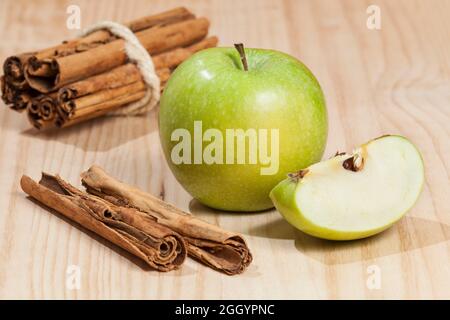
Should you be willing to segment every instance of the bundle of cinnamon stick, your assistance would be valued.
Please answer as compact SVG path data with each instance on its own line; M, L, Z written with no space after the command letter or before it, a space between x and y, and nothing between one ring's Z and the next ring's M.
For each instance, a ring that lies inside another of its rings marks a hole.
M146 86L137 66L130 62L125 52L125 40L118 38L106 30L99 30L84 36L41 51L26 53L8 57L3 66L4 74L1 79L2 100L12 109L18 111L25 111L29 120L34 127L41 129L52 127L65 127L109 113L143 98L146 92ZM135 20L125 24L136 36L145 49L151 54L156 71L160 79L162 89L173 71L178 65L194 53L203 49L216 46L218 41L217 37L207 37L210 22L205 18L197 18L188 9L180 7L169 11Z
M22 189L33 198L122 248L144 261L153 268L160 271L168 271L176 269L181 266L187 255L214 269L230 275L242 273L252 261L252 256L242 236L236 233L224 230L219 227L201 220L151 195L117 180L107 174L104 170L97 166L92 166L89 170L81 174L82 182L86 188L86 192L79 190L59 177L43 173L39 183L24 175L21 180Z

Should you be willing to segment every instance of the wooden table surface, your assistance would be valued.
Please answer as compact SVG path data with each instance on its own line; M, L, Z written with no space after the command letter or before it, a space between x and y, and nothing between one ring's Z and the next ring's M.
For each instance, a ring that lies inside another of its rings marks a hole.
M450 1L376 0L271 1L267 0L241 1L132 1L37 1L1 0L0 5L0 61L14 53L46 47L76 35L78 31L66 29L66 6L74 3L80 6L83 27L101 19L123 21L183 4L199 15L211 18L211 34L219 35L222 46L241 41L249 47L274 48L298 57L313 70L325 92L329 115L329 138L324 158L339 150L347 150L380 134L391 133L405 135L418 145L425 160L426 184L418 203L400 222L386 232L365 240L339 243L314 239L295 230L275 211L253 214L232 214L213 211L193 200L176 181L164 161L159 143L156 111L146 117L104 118L56 132L38 132L31 129L24 116L9 110L0 104L0 298L71 298L104 299L144 298L148 299L213 298L450 298L450 190L449 186L450 156ZM41 170L57 173L79 186L79 173L96 162L119 178L158 195L163 191L166 200L211 222L244 234L254 255L254 262L244 274L231 277L216 272L190 260L179 271L164 273L143 270L122 252L89 235L27 199L19 187L19 178L25 173L37 179ZM368 30L366 8L375 3L381 10L381 30ZM72 265L79 266L81 285L78 289L66 285L66 274Z

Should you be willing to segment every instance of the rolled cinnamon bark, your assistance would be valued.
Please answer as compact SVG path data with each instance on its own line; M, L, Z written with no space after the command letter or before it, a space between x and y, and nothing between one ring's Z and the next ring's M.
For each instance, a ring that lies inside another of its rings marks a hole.
M98 30L86 36L69 41L65 41L61 44L32 53L25 53L9 57L5 61L3 67L5 76L11 85L19 89L24 89L27 85L24 73L25 64L31 59L30 63L33 65L33 69L38 69L41 67L49 72L48 65L42 67L41 60L59 56L65 56L86 50L110 41L116 39L108 30ZM165 25L196 18L190 11L183 7L179 7L165 12L140 18L132 21L125 24L134 32L141 31L148 28ZM42 74L42 70L38 70L36 74Z
M179 7L161 13L137 19L126 24L131 31L136 32L142 31L142 30L157 26L163 26L174 23L187 20L194 19L195 15L184 7Z
M93 105L98 109L100 103L105 103L109 100L128 94L131 95L146 88L138 67L131 62L108 71L68 85L59 90L57 96L57 108L59 119L55 122L58 127L66 126L77 123L76 118L86 120L86 114L90 112ZM191 46L180 48L154 56L154 61L155 67L163 89L171 73L171 68L175 67L194 53L205 48L216 46L218 41L217 37L209 37ZM91 116L93 117L111 111L116 107L121 105L108 103L108 107L103 108Z
M29 177L24 175L21 179L21 186L24 192L43 204L55 210L76 223L113 243L146 262L151 267L160 271L170 271L178 268L185 260L187 251L185 242L179 234L161 225L150 217L135 209L116 206L108 202L80 191L57 176L50 175L43 173L41 181L37 183Z
M24 91L26 92L19 92L17 96L15 97L13 102L11 106L11 109L15 110L20 112L26 110L27 107L31 102L36 93L35 93L28 91Z
M153 62L156 69L165 68L171 68L171 69L176 67L193 54L201 50L217 46L218 38L214 36L203 39L203 40L186 47L178 48L174 50L154 56L153 58Z
M101 90L112 89L138 81L142 81L142 77L138 68L132 63L127 63L127 64L120 66L101 74L84 79L61 88L58 92L58 100L59 104L63 104L69 101Z
M17 94L18 94L18 90L13 87L6 81L5 76L2 76L0 79L1 88L2 92L2 98L5 103L8 104L14 103L14 99Z
M130 63L113 69L109 72L80 81L59 90L57 97L58 103L57 105L58 115L61 119L57 120L57 125L61 126L83 108L101 103L113 98L126 94L133 94L137 92L146 89L146 85L143 80L139 70L134 64ZM160 79L161 83L165 83L170 76L171 72L169 68L157 69L157 74ZM120 104L118 107L122 107Z
M29 58L34 54L32 53L24 53L14 56L8 57L3 64L3 68L5 80L9 85L17 89L26 89L28 86L25 78L24 71L24 66Z
M203 263L215 269L231 275L243 272L252 260L252 256L243 237L237 233L226 231L217 226L205 222L155 197L136 188L119 181L108 175L104 170L97 166L93 166L87 171L81 174L82 182L86 188L87 192L100 197L116 205L131 208L135 208L146 213L159 223L179 233L186 241L189 255Z
M106 72L66 85L58 91L58 103L61 104L68 102L70 100L80 97L102 90L115 88L137 81L142 80L138 67L132 63L127 63ZM191 46L184 48L178 48L174 50L154 56L153 61L161 82L166 82L170 73L170 69L176 67L194 53L203 49L216 46L218 41L217 37L209 37Z
M59 91L56 108L58 116L54 124L58 127L65 127L86 120L91 119L110 112L142 99L148 89L140 73L134 64L127 64L117 68L111 72L97 76L96 80L90 78L86 80L81 81L70 88L64 88ZM171 73L169 68L157 69L157 74L163 86L166 83ZM100 82L98 80L110 79L108 81ZM128 76L121 76L128 74Z
M162 93L163 89L164 91L165 86L171 75L171 69L167 68L162 68L164 69L159 69L157 70L157 74L160 80L160 92Z
M143 82L135 82L135 83L121 87L117 89L110 89L98 92L94 94L70 101L67 105L69 108L69 113L67 114L67 118L62 117L58 117L55 123L57 127L65 127L103 115L119 108L123 106L142 99L146 95L147 90Z
M25 77L31 87L41 92L46 93L62 87L67 84L109 70L126 63L128 59L125 50L125 40L121 39L117 39L103 45L84 51L65 56L48 59L39 60L29 64L25 69ZM147 51L151 54L156 54L181 46L187 46L205 37L208 31L209 23L206 18L197 18L163 26L152 27L136 33L136 36Z
M30 122L36 129L44 129L48 128L53 127L56 120L57 112L57 106L56 93L52 93L47 95L40 95L35 97L31 99L27 107L27 115Z
M11 109L15 110L20 112L26 109L32 98L38 94L33 90L29 89L24 91L13 87L9 81L8 83L3 75L0 79L2 95L2 99L6 104L10 104Z
M124 52L124 41L104 30L99 30L85 36L33 53L26 53L7 58L4 64L4 75L1 80L2 98L12 109L19 111L27 110L27 117L34 127L41 129L53 127L64 127L102 115L144 97L146 93L141 90L131 90L124 96L123 88L136 82L144 82L137 67L129 61ZM205 38L209 24L205 18L196 19L192 13L184 8L177 8L169 11L135 20L127 24L143 43L145 48L151 53L162 91L174 68L197 51L217 45L217 37ZM37 85L30 86L29 79ZM132 88L137 89L136 83ZM61 86L61 90L55 90ZM40 92L34 88L40 88ZM128 114L126 110L122 114Z

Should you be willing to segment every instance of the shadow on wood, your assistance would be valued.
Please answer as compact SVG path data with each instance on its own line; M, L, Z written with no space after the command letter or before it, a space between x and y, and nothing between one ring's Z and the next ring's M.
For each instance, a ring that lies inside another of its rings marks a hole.
M57 141L64 144L71 145L86 151L107 151L114 148L134 140L158 130L157 111L154 110L145 115L124 117L114 116L105 116L87 121L65 128L56 128L40 131L31 127L21 132L21 134L30 138L48 141Z
M258 220L271 210L260 211L254 212L243 212L223 211L214 209L202 204L196 199L192 199L189 203L189 210L193 215L206 221L213 224L217 224L217 219L221 218L224 223L226 219L231 218L231 219L238 218L236 219L248 217L252 219ZM245 234L254 235L248 232L247 223L241 224L233 224L233 231L238 233ZM226 225L220 226L227 229Z
M276 217L277 213L267 216L268 223L255 222L256 225L247 230L240 230L241 233L248 234L254 236L283 240L293 240L295 244L295 248L302 253L327 265L344 264L358 261L362 261L409 251L429 246L450 240L450 226L439 222L420 218L407 216L389 229L381 233L368 238L350 241L333 241L316 238L297 230L280 217Z
M439 222L415 217L410 217L406 217L389 229L377 235L365 239L350 241L332 241L314 238L296 230L295 246L297 250L308 256L325 264L330 265L342 264L373 259L409 251L422 248L450 240L450 226Z
M288 240L295 240L296 236L296 229L283 219L277 211L272 210L263 223L261 221L252 225L246 232L250 235L260 237L273 239Z

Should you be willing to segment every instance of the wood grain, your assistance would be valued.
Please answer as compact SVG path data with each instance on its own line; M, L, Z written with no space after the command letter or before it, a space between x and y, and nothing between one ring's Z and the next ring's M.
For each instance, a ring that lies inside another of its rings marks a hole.
M450 145L450 0L359 1L355 0L285 1L256 0L250 1L132 1L46 1L2 0L0 4L0 60L13 53L45 47L75 35L78 31L65 29L66 7L75 2L82 9L82 27L101 19L126 20L182 4L212 20L211 33L219 35L223 46L242 41L249 47L275 48L301 58L313 71L323 87L328 103L330 131L325 158L339 150L347 150L371 138L386 133L403 134L415 142L422 151L426 165L426 186L417 204L401 222L382 234L362 241L339 243L317 240L294 230L274 211L256 214L227 214L207 209L191 198L176 181L165 164L159 144L156 110L146 117L128 118L103 118L60 131L43 133L31 129L23 116L0 106L0 298L64 298L77 299L144 298L149 299L240 298L450 298L450 203L449 199ZM95 162L116 176L164 198L180 207L231 230L242 232L247 238L255 259L249 270L241 276L231 277L219 274L191 260L179 271L166 274L144 270L128 256L28 200L19 188L19 178L24 173L37 178L41 170L57 173L78 184L78 174ZM380 5L382 17L381 30L368 30L366 8L371 4ZM81 289L72 291L66 286L66 268L77 264L81 271ZM367 267L377 265L381 272L381 288L372 290L365 286L369 276Z

